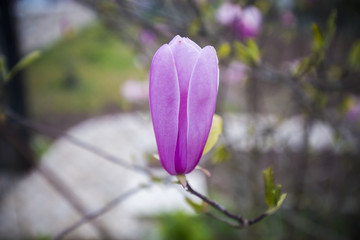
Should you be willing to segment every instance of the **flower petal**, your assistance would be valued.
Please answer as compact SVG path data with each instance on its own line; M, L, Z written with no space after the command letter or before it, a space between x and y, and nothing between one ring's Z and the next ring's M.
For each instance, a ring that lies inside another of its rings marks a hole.
M206 46L201 52L193 71L190 82L187 105L188 117L187 140L187 151L188 163L186 167L186 173L192 171L198 163L202 155L210 130L215 109L216 103L218 84L218 61L215 49L210 46Z
M179 40L182 39L179 35L176 35L169 43L170 47L172 45Z
M175 158L175 169L178 174L183 174L187 167L188 158L187 155L187 125L188 127L187 118L187 105L189 84L192 73L200 52L194 45L186 40L186 38L176 37L171 42L170 47L172 51L175 61L179 84L180 92L180 102L179 113L177 145L176 149Z
M150 108L160 159L163 166L170 174L174 175L176 174L175 167L175 153L178 134L179 109L180 105L180 93L177 73L174 58L169 45L165 44L157 51L153 58L150 73L149 100Z
M193 47L199 52L201 51L201 47L193 41L192 40L188 38L184 38L185 42Z

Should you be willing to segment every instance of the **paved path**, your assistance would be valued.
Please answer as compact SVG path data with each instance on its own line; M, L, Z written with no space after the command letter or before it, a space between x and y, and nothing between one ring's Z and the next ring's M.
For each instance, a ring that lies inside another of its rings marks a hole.
M97 210L116 197L129 190L141 184L149 183L150 179L142 174L124 169L69 142L65 138L61 138L55 142L44 156L41 164L54 172L79 198L89 212ZM40 234L56 234L75 221L80 217L64 199L50 186L38 172L33 172L18 183L5 197L0 207L0 236L18 238ZM129 163L146 166L145 153L155 153L156 147L151 122L148 116L139 114L119 114L121 115L106 116L88 120L69 130L69 134L123 159ZM101 223L115 239L137 239L146 231L152 228L149 221L142 221L141 218L155 214L177 210L192 212L191 208L186 204L183 190L179 185L169 184L156 184L151 188L142 190L126 200L110 212L99 219ZM205 176L199 172L195 172L189 177L196 189L206 194ZM75 238L89 238L97 236L93 228L88 224L73 233L70 237ZM160 175L168 176L161 167L152 169Z
M41 165L50 169L76 194L88 212L97 210L119 195L141 184L151 182L145 175L125 169L71 143L63 137L54 142L41 161ZM1 178L3 185L13 181L18 183L2 198L0 209L0 236L16 238L20 238L42 234L55 235L81 217L72 208L44 179L38 172L34 172L22 179ZM144 155L154 153L156 148L151 121L148 114L135 113L104 116L85 121L70 129L68 133L84 142L92 145L124 160L129 164L147 165ZM100 222L115 239L137 239L147 231L151 231L151 220L144 220L144 217L178 209L193 212L184 201L184 192L180 186L172 184L157 184L127 199L114 209L100 218ZM229 115L224 118L225 133L230 143L235 148L242 151L247 151L252 148L254 141L249 136L251 125L257 122L257 134L279 122L272 116L259 116L256 122L249 116ZM263 138L263 142L258 142L260 149L265 151L272 148L281 152L285 146L295 149L300 149L302 137L302 122L301 118L296 117L280 123L273 137ZM325 124L316 123L310 135L310 144L313 149L318 150L332 146L332 132ZM195 170L189 177L194 188L205 194L207 189L205 175ZM81 238L97 238L97 233L88 223L69 236L74 239ZM167 176L166 172L159 165L151 166L159 175Z

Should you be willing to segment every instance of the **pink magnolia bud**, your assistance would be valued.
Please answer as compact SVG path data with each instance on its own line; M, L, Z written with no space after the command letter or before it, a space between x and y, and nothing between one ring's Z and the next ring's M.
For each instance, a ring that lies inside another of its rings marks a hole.
M227 3L222 4L216 13L216 18L219 23L223 25L231 25L237 22L239 19L241 15L242 10L241 10L240 6L237 5L229 2L225 2Z
M243 9L240 20L238 22L237 26L238 34L242 37L246 39L247 38L251 38L256 37L259 33L261 28L262 22L262 14L256 7L252 6L244 9Z
M208 46L201 48L190 39L177 36L168 44L165 44L158 49L153 58L150 72L149 103L160 160L165 170L172 175L186 174L192 171L198 163L202 155L210 130L215 109L219 79L218 61L215 50L212 46Z

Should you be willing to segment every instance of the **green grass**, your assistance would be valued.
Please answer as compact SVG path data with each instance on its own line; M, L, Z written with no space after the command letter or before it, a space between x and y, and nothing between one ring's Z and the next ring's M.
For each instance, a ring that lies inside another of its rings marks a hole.
M99 24L95 24L82 31L62 39L51 47L44 51L40 59L33 63L26 71L29 105L32 116L36 118L41 118L44 116L61 116L69 114L74 115L87 115L96 114L101 112L109 105L116 106L120 109L127 104L120 97L120 87L125 80L130 79L135 79L142 80L147 78L147 72L143 69L136 68L134 61L135 54L131 47L127 46L111 33Z

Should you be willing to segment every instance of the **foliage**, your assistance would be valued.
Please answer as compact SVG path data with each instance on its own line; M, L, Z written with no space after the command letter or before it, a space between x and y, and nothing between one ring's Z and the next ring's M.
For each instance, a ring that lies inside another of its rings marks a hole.
M133 51L117 40L114 35L109 32L100 24L94 24L76 35L63 39L47 50L44 51L42 57L31 66L27 71L27 84L29 87L29 96L31 111L36 118L49 115L77 114L81 115L94 114L99 112L107 106L112 104L121 108L127 105L120 97L120 84L130 78L138 79L142 80L147 78L145 71L138 69L133 61L128 59L133 59Z
M215 145L217 142L222 131L223 124L222 119L219 115L215 114L212 122L211 128L208 139L205 146L203 153L203 155L210 151Z
M226 120L229 107L237 114L250 116L244 122L244 137L237 142L230 136L233 132L226 132L215 147L223 124L215 115L211 132L204 154L204 159L212 159L204 164L213 174L208 180L211 194L220 189L223 199L228 200L233 208L245 209L245 213L258 213L262 202L259 169L272 163L279 170L276 174L282 185L276 184L272 166L262 172L265 191L266 215L274 214L284 202L287 195L281 192L283 187L288 193L286 207L277 214L244 231L229 230L228 226L212 219L176 213L159 217L161 239L236 239L240 236L245 239L354 239L358 236L357 228L359 188L360 98L359 78L360 60L360 44L355 22L352 12L357 10L355 1L349 4L339 0L328 2L304 0L292 1L230 1L242 7L255 4L262 12L264 21L259 37L251 39L237 37L234 25L224 26L217 22L216 13L224 1L171 1L164 4L160 1L84 1L98 13L104 25L96 24L76 35L65 38L44 52L27 71L30 90L30 105L35 117L53 115L96 114L111 102L117 109L126 110L126 105L119 95L120 84L129 78L146 79L151 58L158 47L177 34L192 37L200 46L212 45L216 48L220 62L220 90L217 112ZM228 68L234 61L247 65L246 83L227 84L225 80ZM300 129L282 142L274 142L286 127ZM198 204L186 198L187 203L198 213L207 213L207 204ZM34 143L39 155L46 149L46 142L38 139ZM150 32L156 37L144 41L139 37L144 30ZM0 58L0 70L4 80L7 75L4 59ZM329 143L323 148L313 147L328 135ZM294 18L291 24L285 25L280 22L290 15ZM158 176L150 176L154 182L161 183L167 182ZM262 124L263 116L269 117L270 124ZM243 134L241 126L230 130ZM351 26L345 26L344 22L352 20ZM318 126L322 127L320 133L315 134ZM182 178L182 183L186 188L186 179ZM348 13L353 17L346 20ZM225 228L223 233L217 228ZM331 11L334 6L340 8Z
M277 184L275 188L275 185L273 169L274 168L270 167L268 168L262 172L264 181L265 191L265 202L267 203L269 210L268 208L267 214L271 214L278 210L279 208L282 204L286 197L285 193L281 194L281 184Z
M181 240L185 239L194 240L204 240L211 239L211 231L204 222L200 220L202 218L196 217L192 217L185 214L181 212L177 212L173 214L164 215L160 217L161 224L160 227L160 239L165 240Z

